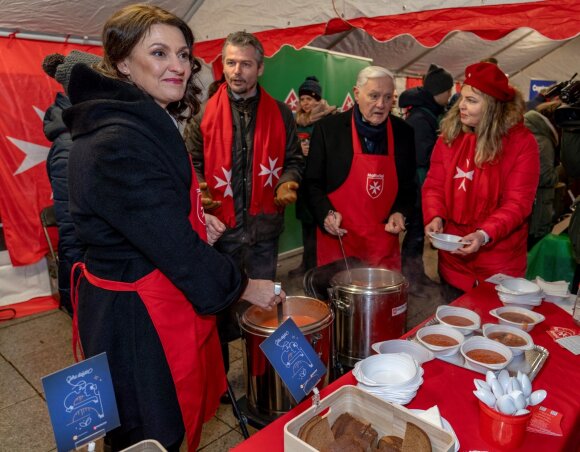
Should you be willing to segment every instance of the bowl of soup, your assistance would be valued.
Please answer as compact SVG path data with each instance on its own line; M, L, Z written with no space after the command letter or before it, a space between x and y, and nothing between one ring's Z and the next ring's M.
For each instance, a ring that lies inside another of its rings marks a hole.
M480 327L481 321L480 316L475 312L465 308L444 305L437 308L436 315L437 320L443 325L456 329L464 335L468 335Z
M432 325L424 327L418 330L416 337L420 344L432 351L435 356L450 356L458 352L459 348L464 341L464 335L454 328L439 324L440 325Z
M524 308L512 306L506 306L497 308L490 311L490 314L498 319L499 323L503 325L513 326L527 332L531 331L535 325L545 320L545 317L541 314Z
M460 349L461 353L465 359L468 366L479 372L484 372L488 370L499 370L504 368L509 364L513 357L512 351L506 346L500 343L485 337L480 336L476 336L466 340L462 345Z
M483 335L489 339L494 340L510 348L514 357L521 355L526 351L532 349L534 345L533 340L527 332L513 326L493 324L486 324L482 326Z

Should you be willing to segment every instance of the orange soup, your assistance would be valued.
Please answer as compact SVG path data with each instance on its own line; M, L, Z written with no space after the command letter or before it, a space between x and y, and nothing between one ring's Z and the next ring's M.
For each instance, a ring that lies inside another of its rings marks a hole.
M523 338L515 334L506 332L496 332L488 335L487 338L494 340L503 344L510 347L518 347L525 346L528 342Z
M432 345L444 347L448 347L457 345L460 343L456 340L448 336L440 334L429 334L422 337L421 339L425 342Z
M473 326L474 324L472 321L464 317L455 315L450 315L448 316L442 317L441 320L442 321L450 325L461 327Z
M473 360L481 363L490 364L500 364L506 362L506 358L499 353L490 350L482 349L476 349L466 352L466 355Z
M505 320L510 321L516 323L525 324L534 323L534 319L527 315L515 312L505 312L498 315Z
M282 322L286 321L290 316L299 328L312 324L316 321L314 317L303 315L290 315L292 316L284 315ZM277 317L273 317L268 319L262 323L262 326L267 327L275 328L278 326L278 322Z

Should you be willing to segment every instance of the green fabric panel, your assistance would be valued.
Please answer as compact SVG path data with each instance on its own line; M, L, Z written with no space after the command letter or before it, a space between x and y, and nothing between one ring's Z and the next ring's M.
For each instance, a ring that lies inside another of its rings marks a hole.
M324 99L328 101L329 105L336 105L339 109L346 103L351 106L354 102L353 88L359 71L363 68L370 65L370 61L343 55L339 55L308 49L297 50L289 46L283 46L277 54L270 58L266 58L264 64L264 74L259 81L269 94L278 100L285 101L291 108L297 106L299 88L307 76L316 76L321 84ZM295 205L285 208L285 228L280 238L279 247L279 252L285 252L301 247L302 243L301 223L295 217Z
M533 247L528 253L528 262L526 275L526 279L531 280L540 275L545 281L555 281L564 280L572 283L576 263L573 256L572 246L568 235L564 233L559 235L548 234Z

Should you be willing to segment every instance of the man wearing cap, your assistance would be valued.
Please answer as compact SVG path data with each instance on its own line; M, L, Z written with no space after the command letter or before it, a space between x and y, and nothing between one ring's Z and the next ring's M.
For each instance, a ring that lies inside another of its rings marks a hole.
M378 66L369 66L359 72L354 90L355 106L349 111L327 117L315 124L310 144L310 150L305 177L305 181L310 209L319 227L317 231L317 265L323 265L343 258L342 247L347 256L357 258L369 265L397 269L401 268L398 234L405 229L405 218L413 208L416 194L415 173L415 154L412 128L401 119L390 114L394 95L394 83L392 74L386 69Z
M533 135L523 124L524 104L521 93L510 85L506 76L496 65L489 63L477 63L466 68L461 97L441 122L441 135L433 151L430 168L423 187L422 200L426 234L443 232L460 236L467 244L453 252L439 251L439 267L445 301L449 301L495 274L501 273L516 277L524 276L527 262L528 218L531 212L539 179L539 158L538 147Z
M284 207L296 201L304 164L296 132L296 127L292 113L284 103L274 99L257 83L264 70L264 50L259 40L248 32L234 32L226 38L222 53L225 81L207 102L202 112L187 126L184 137L200 182L203 206L223 222L223 234L214 246L218 250L233 257L250 278L273 280L276 273L279 237L284 227ZM240 336L236 316L225 313L217 319L226 369L228 365L228 341Z
M428 170L432 151L438 136L439 123L451 95L454 82L450 73L435 64L431 64L424 78L422 87L414 87L403 92L399 99L399 107L407 109L406 120L414 129L418 187L417 202L415 208L408 219L407 231L402 245L403 271L410 281L410 290L417 293L422 289L432 284L429 279L425 276L423 260L424 237L421 201L421 189Z
M44 118L44 134L52 144L47 159L47 170L53 193L55 215L58 228L58 255L59 259L58 274L58 281L60 300L60 306L72 315L72 308L70 298L70 272L73 264L83 259L85 247L76 237L68 206L68 157L72 142L70 134L62 118L63 111L72 105L67 97L70 74L73 66L79 63L90 65L96 64L102 59L98 56L76 50L72 50L67 57L57 53L48 55L44 60L42 66L45 73L53 78L63 86L65 93L57 93L54 104L47 109Z

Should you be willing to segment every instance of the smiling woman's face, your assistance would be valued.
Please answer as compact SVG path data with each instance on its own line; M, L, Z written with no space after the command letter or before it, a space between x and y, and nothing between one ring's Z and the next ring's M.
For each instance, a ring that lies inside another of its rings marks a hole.
M176 27L163 24L154 24L143 38L133 49L130 55L117 65L120 72L127 76L135 85L152 96L157 103L164 108L171 103L179 101L183 98L191 72L190 52L182 32Z
M465 125L474 128L480 123L482 117L485 104L485 101L482 95L474 91L470 85L464 85L461 90L461 98L459 102L460 120Z

